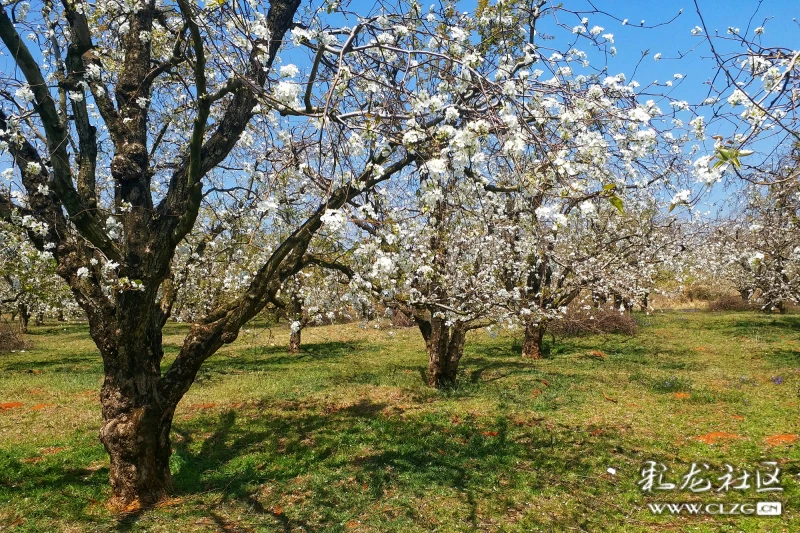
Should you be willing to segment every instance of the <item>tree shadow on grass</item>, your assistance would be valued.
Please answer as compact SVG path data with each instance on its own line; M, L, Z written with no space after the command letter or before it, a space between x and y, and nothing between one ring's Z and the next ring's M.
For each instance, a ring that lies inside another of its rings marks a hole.
M47 324L42 326L34 326L30 327L27 335L34 336L70 335L81 334L86 334L88 337L88 322L68 323L51 324Z
M18 372L28 372L34 370L44 370L60 372L75 372L74 366L79 365L82 367L81 372L102 372L102 362L99 355L91 353L81 353L65 354L55 358L48 354L43 354L31 353L30 356L24 358L17 355L13 361L8 361L7 358L0 359L0 369L7 373Z
M244 371L264 370L272 367L306 363L314 361L322 361L340 359L352 354L378 350L364 341L328 341L330 342L309 343L301 345L299 354L288 354L285 346L253 346L237 350L233 352L214 356L205 363L203 368L210 372L231 370Z
M553 489L551 481L595 476L605 470L603 455L620 454L620 441L615 436L593 443L593 453L587 455L583 429L514 426L504 418L488 420L467 416L456 424L446 415L408 416L383 404L364 399L355 404L331 410L312 403L297 402L291 409L256 409L222 412L217 419L206 417L176 424L175 453L179 466L173 476L177 493L188 495L211 490L229 505L247 507L254 522L287 531L328 529L369 512L392 494L392 505L401 520L416 516L419 503L430 493L453 501L461 518L478 528L478 502L496 498L498 484L506 484L530 494ZM248 528L248 524L231 524L231 517L216 517L230 527Z
M569 483L591 483L606 469L609 457L625 453L625 441L610 429L601 439L590 437L585 428L554 427L536 423L520 425L504 417L485 417L464 413L455 422L448 411L421 412L364 398L352 404L339 405L308 401L277 401L214 413L200 412L192 419L175 421L173 435L173 478L176 494L187 502L176 507L129 515L100 524L97 512L88 509L107 497L108 469L65 468L63 461L35 465L18 462L3 465L23 477L0 481L0 494L21 489L11 486L24 480L28 491L38 490L45 514L53 513L51 520L65 520L98 530L115 528L119 531L137 531L153 521L181 520L187 523L201 520L223 531L262 529L290 531L340 530L345 522L367 515L385 525L394 520L416 530L434 527L421 513L422 505L446 506L447 512L474 529L480 528L481 511L487 504L504 510L512 497L534 498L543 491L570 494ZM438 496L435 503L427 500L432 493ZM629 450L631 459L642 452ZM374 513L385 506L388 514ZM88 461L76 457L75 464Z
M800 332L800 315L789 315L767 314L747 312L723 315L716 320L710 320L703 324L703 328L716 331L734 337L749 337L759 333L774 335L788 334Z

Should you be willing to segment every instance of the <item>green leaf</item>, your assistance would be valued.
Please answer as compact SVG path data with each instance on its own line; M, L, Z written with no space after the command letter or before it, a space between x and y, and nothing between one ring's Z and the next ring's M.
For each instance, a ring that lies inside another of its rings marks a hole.
M617 184L611 183L603 186L603 190L606 191L610 191L615 189Z
M622 214L624 214L623 205L623 201L620 197L616 195L613 195L609 197L609 202Z

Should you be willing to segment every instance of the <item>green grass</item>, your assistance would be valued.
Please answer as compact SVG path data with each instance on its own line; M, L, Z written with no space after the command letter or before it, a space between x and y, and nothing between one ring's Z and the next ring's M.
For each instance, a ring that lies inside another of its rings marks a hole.
M0 411L0 531L392 531L800 531L800 444L771 446L764 439L771 435L800 433L800 316L673 312L640 319L644 327L634 339L611 335L565 339L551 347L549 358L531 363L519 357L519 339L475 334L469 338L457 387L438 393L422 382L426 362L421 338L415 330L383 331L351 325L307 329L301 355L286 354L287 330L253 327L209 361L176 412L173 435L175 497L159 508L123 517L113 516L103 504L109 495L107 457L97 438L100 421L98 394L103 368L83 325L52 325L33 329L31 350L0 357L0 403L21 402L24 406ZM693 462L707 463L718 477L726 464L755 471L760 461L775 460L781 464L783 493L762 495L752 490L724 495L684 492L646 494L636 485L645 460L663 462L678 476ZM786 507L782 518L654 516L645 504L655 502L745 502L778 499ZM165 334L167 361L176 355L185 326L170 324ZM694 438L716 431L739 436L708 444Z

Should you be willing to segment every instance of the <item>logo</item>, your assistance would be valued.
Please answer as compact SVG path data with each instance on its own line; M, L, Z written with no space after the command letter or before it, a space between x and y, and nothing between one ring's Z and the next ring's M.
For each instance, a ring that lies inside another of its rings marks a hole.
M758 502L756 509L756 514L760 516L780 516L782 513L782 502Z

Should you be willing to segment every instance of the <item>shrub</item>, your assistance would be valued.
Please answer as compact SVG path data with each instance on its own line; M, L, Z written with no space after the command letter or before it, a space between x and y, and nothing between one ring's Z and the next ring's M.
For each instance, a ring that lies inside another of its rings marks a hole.
M631 313L619 311L611 306L591 307L582 301L568 305L566 314L550 323L548 330L552 335L561 337L582 335L615 333L627 335L635 335L638 330L638 325Z
M27 343L17 327L13 326L4 320L0 319L0 354L9 353L14 350L19 350L27 348L28 343Z
M713 300L708 303L708 311L745 311L755 309L754 305L743 299L738 295L725 295Z

